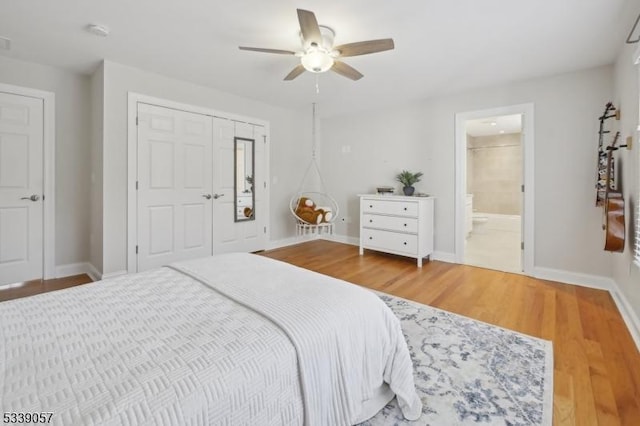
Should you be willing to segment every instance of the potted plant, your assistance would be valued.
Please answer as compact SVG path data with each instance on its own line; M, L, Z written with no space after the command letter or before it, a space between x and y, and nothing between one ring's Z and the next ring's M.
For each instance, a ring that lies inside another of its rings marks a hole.
M413 186L415 183L420 182L421 178L424 174L421 172L414 173L404 170L402 172L396 175L396 180L403 184L403 191L405 195L409 196L413 195L415 189Z

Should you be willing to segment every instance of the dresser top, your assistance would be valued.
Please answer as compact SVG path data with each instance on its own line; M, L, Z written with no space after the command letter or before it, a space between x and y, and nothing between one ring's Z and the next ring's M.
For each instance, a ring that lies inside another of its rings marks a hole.
M366 194L358 194L358 197L362 198L375 199L387 200L408 201L414 201L435 198L432 196L414 196L392 195Z

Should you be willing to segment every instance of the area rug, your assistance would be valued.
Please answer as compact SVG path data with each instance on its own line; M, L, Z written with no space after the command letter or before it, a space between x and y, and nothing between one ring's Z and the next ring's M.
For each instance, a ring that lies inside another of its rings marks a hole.
M414 302L378 293L381 298L399 318L409 347L414 366L416 387L423 403L423 412L419 420L411 422L404 419L394 399L374 417L365 422L360 426L401 425L425 425L438 426L463 425L552 425L553 375L553 354L551 342L525 335Z

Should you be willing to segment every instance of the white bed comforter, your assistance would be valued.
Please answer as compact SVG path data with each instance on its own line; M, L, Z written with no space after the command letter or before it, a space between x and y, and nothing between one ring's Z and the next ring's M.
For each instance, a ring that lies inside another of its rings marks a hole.
M362 289L352 294L358 300L346 301L348 284L253 255L225 255L206 260L173 265L184 272L164 268L0 304L0 412L53 412L52 423L60 425L211 424L232 425L347 424L360 420L372 406L367 398L381 399L379 383L386 380L398 395L408 417L419 414L420 404L414 390L409 357L396 318L359 305L372 294ZM303 294L313 295L318 307L302 308ZM333 290L325 291L323 287L336 289L337 300L331 300ZM258 305L266 306L266 313L257 313ZM346 307L348 314L338 316L337 311ZM328 331L329 325L339 325L338 330ZM355 329L363 321L367 323L361 331ZM286 300L294 306L285 309ZM381 303L374 295L373 304Z
M240 303L264 315L280 326L287 334L296 348L300 371L305 411L305 425L348 425L357 423L371 417L389 401L389 394L384 392L385 382L396 395L401 409L407 419L414 420L420 416L422 405L414 387L412 362L398 320L389 308L373 293L349 283L273 260L248 254L237 253L208 259L183 262L171 266L193 277Z

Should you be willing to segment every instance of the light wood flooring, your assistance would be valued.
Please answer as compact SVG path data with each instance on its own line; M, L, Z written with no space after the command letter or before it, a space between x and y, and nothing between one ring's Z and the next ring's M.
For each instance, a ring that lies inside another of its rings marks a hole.
M92 278L85 274L73 276L58 279L42 280L36 280L8 285L0 286L0 302L34 295L51 291L60 290L71 287L92 282Z
M553 341L554 351L554 425L640 425L640 355L615 305L608 292L536 279L518 275L468 266L432 261L418 269L411 259L367 251L364 256L358 256L358 247L318 240L261 253L263 255L364 286L524 333ZM33 282L11 288L0 288L0 301L16 298L90 282L89 276L83 275L66 279Z

